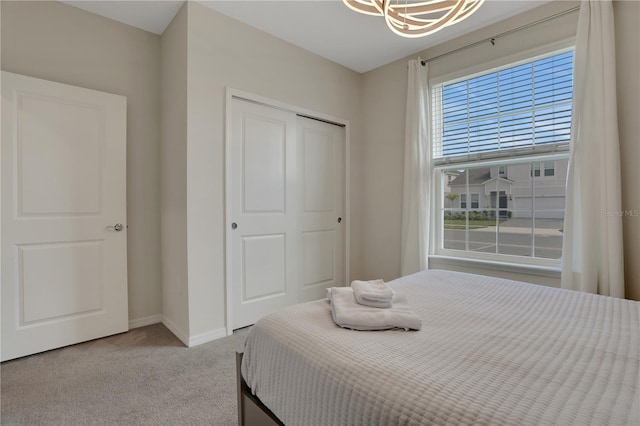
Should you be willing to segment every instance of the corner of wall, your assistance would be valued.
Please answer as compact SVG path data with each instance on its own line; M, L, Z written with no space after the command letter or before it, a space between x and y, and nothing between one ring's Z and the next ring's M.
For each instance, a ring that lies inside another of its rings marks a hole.
M625 297L634 300L640 300L640 262L636 261L640 258L640 186L640 170L637 165L640 161L640 122L637 115L640 108L640 48L637 30L640 26L640 3L629 1L613 1L614 11L616 47L616 72L619 141L620 145L622 193L623 227L625 282Z
M189 321L188 294L187 241L187 156L187 23L187 7L185 3L169 25L161 37L161 93L162 103L161 172L161 230L162 264L162 301L163 309L162 322L184 343L188 345Z

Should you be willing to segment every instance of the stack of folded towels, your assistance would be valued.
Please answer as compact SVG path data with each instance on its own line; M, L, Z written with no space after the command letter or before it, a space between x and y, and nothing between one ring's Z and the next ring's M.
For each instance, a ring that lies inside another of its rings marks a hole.
M334 322L341 327L357 330L382 330L398 328L408 330L420 330L422 323L421 319L411 310L404 296L394 294L393 290L386 285L383 280L373 280L371 281L353 281L350 287L335 287L327 289L327 296L331 304L331 309Z

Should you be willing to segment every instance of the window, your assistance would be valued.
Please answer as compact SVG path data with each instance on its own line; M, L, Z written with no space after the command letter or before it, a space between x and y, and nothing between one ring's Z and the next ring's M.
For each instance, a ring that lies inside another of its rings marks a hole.
M432 85L433 131L433 157L436 180L447 184L447 200L459 194L460 206L444 202L444 185L439 185L435 252L442 255L533 264L558 265L562 250L562 233L564 217L565 186L570 136L573 82L573 50L565 50L462 78Z
M479 194L471 194L471 208L474 209L478 209L479 207ZM460 208L465 209L467 208L467 194L460 194L461 204Z
M554 176L555 172L554 165L553 163L545 163L544 172L544 176Z
M479 194L471 194L471 209L478 209L479 207Z
M532 172L532 176L539 177L541 176L541 170L544 170L543 175L547 177L556 175L555 174L555 167L553 162L546 162L548 163L544 163L536 164L535 167Z

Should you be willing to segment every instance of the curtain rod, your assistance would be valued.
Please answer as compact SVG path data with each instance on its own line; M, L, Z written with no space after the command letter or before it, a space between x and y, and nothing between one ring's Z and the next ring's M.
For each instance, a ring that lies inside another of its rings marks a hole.
M495 40L518 31L543 23L575 11L580 9L580 5L572 8L524 25L501 33L492 37L477 41L472 43L452 50L421 61L423 66L428 62L444 57L449 55L490 41L492 45L495 45Z

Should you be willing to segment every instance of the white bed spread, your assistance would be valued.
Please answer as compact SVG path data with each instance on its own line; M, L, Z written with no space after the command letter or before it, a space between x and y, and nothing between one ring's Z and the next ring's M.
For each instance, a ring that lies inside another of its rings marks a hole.
M396 293L406 295L410 305L423 320L423 330L409 332L393 330L368 332L343 329L333 323L328 302L318 301L292 306L262 319L252 328L247 339L241 373L254 394L287 425L355 425L494 424L623 425L640 424L640 302L636 302L473 275L444 271L425 271L389 283Z

